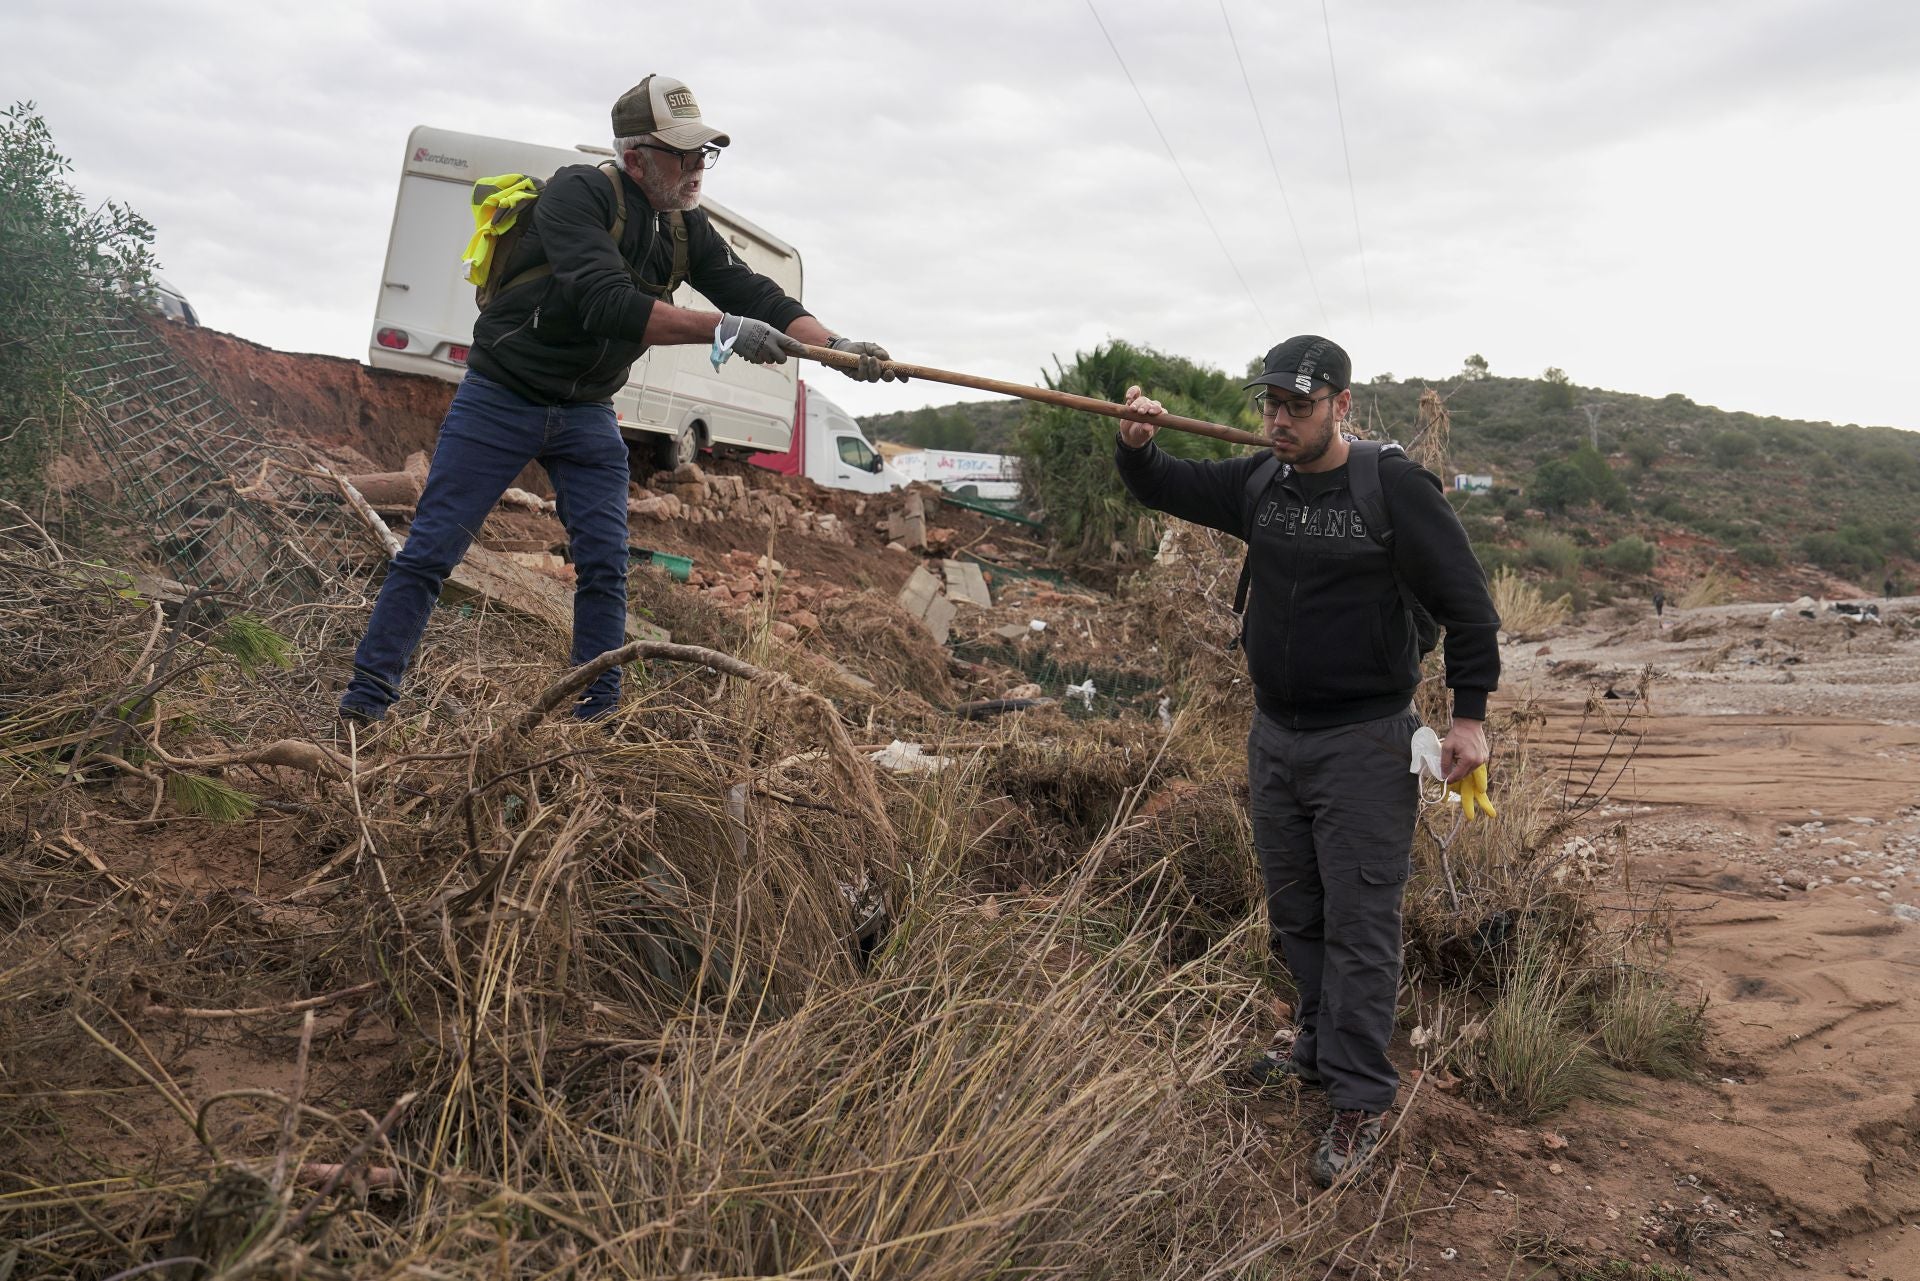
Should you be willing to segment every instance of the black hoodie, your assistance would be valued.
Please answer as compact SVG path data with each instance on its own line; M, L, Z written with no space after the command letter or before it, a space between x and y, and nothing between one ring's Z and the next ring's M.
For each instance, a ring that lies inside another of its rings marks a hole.
M1249 513L1247 485L1260 454L1215 461L1179 460L1150 443L1136 450L1119 443L1115 460L1127 489L1145 505L1244 539L1252 529L1245 649L1258 704L1272 719L1292 729L1326 728L1389 716L1407 706L1419 681L1420 660L1414 628L1394 573L1444 629L1445 678L1457 718L1484 719L1488 693L1498 686L1498 619L1479 562L1436 477L1397 452L1380 458L1380 479L1393 529L1392 554L1366 531L1347 489L1345 467L1304 477L1288 468L1272 468L1272 480Z
M665 218L653 211L637 185L621 173L628 218L618 247L610 235L616 208L613 187L595 165L574 165L556 171L535 205L533 223L502 270L508 278L540 263L551 263L553 272L501 293L477 321L468 366L539 404L605 402L626 383L631 365L645 349L643 335L656 298L636 285L628 268L633 263L645 281L665 283L672 271L672 238ZM771 280L753 271L734 254L705 212L697 209L683 215L689 238L689 280L719 310L765 321L781 331L807 311Z

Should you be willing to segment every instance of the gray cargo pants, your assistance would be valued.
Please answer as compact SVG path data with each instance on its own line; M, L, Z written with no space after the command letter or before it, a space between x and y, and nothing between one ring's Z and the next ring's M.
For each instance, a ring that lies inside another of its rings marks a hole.
M1267 895L1271 935L1296 985L1298 1036L1292 1052L1295 1063L1323 1077L1334 1108L1381 1113L1392 1106L1399 1080L1386 1052L1394 1027L1402 954L1402 898L1411 867L1411 841L1418 808L1418 777L1408 771L1411 738L1419 722L1411 708L1390 717L1327 729L1290 731L1256 709L1249 740L1250 812Z

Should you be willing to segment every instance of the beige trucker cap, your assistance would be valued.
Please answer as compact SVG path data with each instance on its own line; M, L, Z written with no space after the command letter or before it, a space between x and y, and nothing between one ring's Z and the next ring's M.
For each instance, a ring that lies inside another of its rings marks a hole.
M652 133L668 146L687 151L709 144L725 147L731 142L727 135L704 124L692 91L682 81L652 73L619 98L611 111L612 132L617 139Z

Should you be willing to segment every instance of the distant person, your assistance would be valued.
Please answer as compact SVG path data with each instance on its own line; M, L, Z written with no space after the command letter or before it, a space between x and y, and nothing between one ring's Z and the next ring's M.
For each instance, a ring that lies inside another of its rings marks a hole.
M1896 585L1894 580L1890 575L1884 579L1883 586L1883 599L1891 600L1896 593Z
M1666 598L1662 590L1656 589L1652 596L1652 601L1656 614L1658 619L1663 613Z
M1402 906L1419 803L1419 777L1407 769L1418 719L1410 703L1422 674L1417 601L1445 630L1446 684L1454 690L1452 724L1441 746L1441 769L1463 794L1484 793L1486 699L1499 678L1498 616L1468 537L1436 478L1395 447L1349 439L1341 430L1351 412L1350 358L1335 342L1308 334L1273 346L1251 387L1270 451L1229 460L1189 461L1159 450L1151 420L1120 427L1115 463L1129 491L1146 506L1246 539L1250 589L1242 637L1257 704L1249 741L1250 814L1266 890L1271 942L1295 980L1297 1035L1289 1054L1256 1054L1248 1073L1261 1086L1290 1080L1328 1092L1334 1115L1311 1160L1312 1175L1323 1187L1364 1162L1379 1144L1383 1115L1394 1103L1399 1078L1388 1056L1402 962ZM1151 419L1164 408L1132 387L1126 403Z
M495 503L523 466L538 460L553 482L576 573L572 662L578 665L625 643L629 459L610 399L649 346L732 341L732 353L756 364L783 364L794 341L855 353L862 359L850 376L868 382L892 376L883 347L838 337L772 281L743 264L699 207L703 177L731 138L704 123L692 92L680 81L652 74L617 100L610 113L617 166L570 165L552 175L516 248L496 269L507 283L477 320L466 374L449 407L405 547L393 560L353 660L354 674L338 705L341 720L364 724L382 720L394 700L444 580L464 555ZM677 256L670 211L684 211L685 250L679 260L692 284L727 314L685 309L670 303ZM607 714L619 703L620 673L616 667L591 684L574 708L581 718ZM622 200L629 212L617 244L612 235Z

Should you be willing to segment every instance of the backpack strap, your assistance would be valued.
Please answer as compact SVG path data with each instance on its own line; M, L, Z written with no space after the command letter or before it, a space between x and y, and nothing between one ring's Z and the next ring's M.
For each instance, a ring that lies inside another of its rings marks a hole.
M1366 525L1368 536L1386 550L1396 586L1409 616L1417 621L1426 616L1426 612L1413 595L1395 562L1395 535L1380 473L1380 463L1383 456L1391 454L1405 457L1405 451L1398 443L1390 441L1353 440L1349 442L1349 490L1353 501Z
M597 167L607 176L612 186L615 200L615 216L609 232L617 250L623 237L627 221L627 207L623 186L620 181L618 169L612 162L605 162Z
M618 171L610 161L597 166L608 178L613 188L615 203L615 216L609 231L617 252L625 230L627 219L627 206ZM551 275L553 271L551 262L543 262L517 273L489 296L496 296L522 284ZM629 264L629 271L637 284L642 284L638 271Z
M1244 620L1250 587L1251 545L1261 503L1280 468L1279 459L1269 451L1262 456L1250 473L1246 482L1244 501L1247 515L1244 536L1248 549L1243 557L1233 599L1233 613ZM1240 632L1229 645L1229 649L1239 646L1244 636L1244 621Z
M663 286L646 282L638 267L629 263L629 270L638 286L667 302L690 275L690 242L684 212L672 209L666 216L669 232L673 238L671 267L668 281ZM627 203L618 170L610 161L599 166L608 177L614 188L616 209L611 235L616 247L620 245L627 223Z
M688 280L690 264L690 250L689 233L684 212L675 209L665 215L668 233L672 238L672 261L668 280L663 284L648 282L635 271L635 279L641 288L668 303L681 284Z
M674 239L671 275L663 296L669 300L678 287L688 279L690 266L690 239L683 210L673 210L668 215L669 226Z
M1391 553L1393 549L1394 531L1384 495L1384 489L1380 474L1380 459L1385 453L1405 454L1397 443L1366 440L1353 440L1348 442L1349 493L1366 524L1369 537Z

